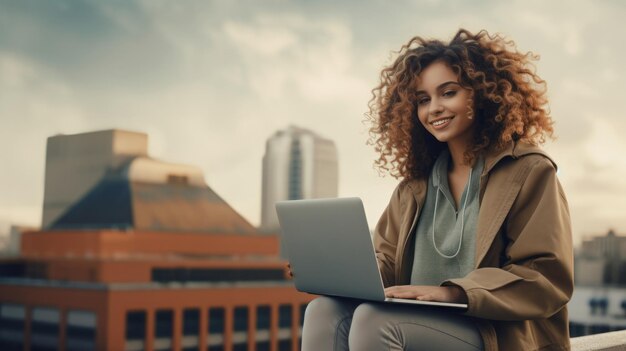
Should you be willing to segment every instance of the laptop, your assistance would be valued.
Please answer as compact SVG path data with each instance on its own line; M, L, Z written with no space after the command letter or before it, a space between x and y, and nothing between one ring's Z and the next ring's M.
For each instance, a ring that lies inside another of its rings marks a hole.
M319 199L280 201L275 204L282 233L281 240L290 263L296 289L306 293L354 298L372 301L448 307L466 309L467 304L437 302L385 297L384 288L362 202L360 198L333 198L329 199Z

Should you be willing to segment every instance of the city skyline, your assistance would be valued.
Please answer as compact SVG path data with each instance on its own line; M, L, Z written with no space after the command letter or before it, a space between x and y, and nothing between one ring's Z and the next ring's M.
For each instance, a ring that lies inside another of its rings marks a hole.
M611 227L618 233L626 233L626 218L623 214L626 179L625 142L618 133L626 127L620 102L625 87L626 69L620 60L626 49L620 34L626 31L626 23L620 20L626 5L615 1L498 2L406 1L390 5L378 2L356 3L266 1L257 3L192 1L181 3L131 1L125 3L0 1L0 157L5 171L0 173L0 231L8 231L8 224L32 225L41 223L46 138L59 133L68 134L115 128L149 133L151 151L156 158L201 167L209 184L252 224L259 225L263 145L273 131L295 124L315 131L336 142L340 160L339 196L362 196L370 225L374 226L398 181L388 176L382 179L371 165L376 157L373 147L366 145L368 127L361 122L380 69L389 62L389 55L416 34L448 40L458 27L499 32L514 40L521 51L532 51L542 56L536 64L539 75L547 81L551 110L558 139L545 145L559 166L559 176L569 199L576 243L585 235L605 233Z
M300 341L303 309L313 296L295 290L285 273L285 261L279 257L279 236L263 235L205 183L203 173L196 167L166 162L152 158L147 147L148 135L120 130L104 130L75 135L49 137L47 145L44 218L49 222L44 228L16 233L21 242L13 247L12 255L0 259L0 350L41 349L78 350L251 350L296 350Z

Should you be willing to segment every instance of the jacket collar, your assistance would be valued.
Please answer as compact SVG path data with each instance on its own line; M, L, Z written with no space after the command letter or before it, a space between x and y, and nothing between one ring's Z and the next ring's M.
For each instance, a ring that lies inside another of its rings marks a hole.
M551 161L555 168L557 170L557 165L547 153L537 146L528 143L517 141L511 141L503 147L499 148L492 147L488 149L485 155L485 162L482 174L481 175L481 182L494 168L497 164L508 157L515 159L532 154L538 154L542 155ZM418 202L421 205L425 196L427 181L426 179L414 179L410 180L406 180L407 185L412 191L415 198Z
M551 161L555 168L557 168L556 164L550 156L537 146L528 143L511 141L501 148L500 149L492 148L486 153L484 169L482 175L487 175L499 162L508 157L512 157L514 160L524 156L532 154L540 154L547 158Z

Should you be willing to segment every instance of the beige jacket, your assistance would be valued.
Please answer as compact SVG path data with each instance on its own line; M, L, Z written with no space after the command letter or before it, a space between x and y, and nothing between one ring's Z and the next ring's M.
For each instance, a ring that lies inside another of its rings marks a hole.
M556 175L556 165L541 149L527 144L511 143L506 149L486 154L484 170L480 180L480 208L476 234L475 269L465 277L444 282L442 285L458 285L468 296L468 316L476 317L486 350L570 350L567 305L573 291L573 259L570 217L567 201ZM425 199L427 183L423 180L402 181L394 192L388 206L377 224L374 239L376 253L385 286L409 285L414 251L414 229Z

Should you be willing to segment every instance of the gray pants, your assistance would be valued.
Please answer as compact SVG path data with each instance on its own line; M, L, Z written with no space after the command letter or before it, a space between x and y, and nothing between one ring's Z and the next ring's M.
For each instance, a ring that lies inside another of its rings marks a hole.
M350 350L354 351L421 350L469 350L474 351L483 349L482 339L472 319L444 309L402 304L367 302L352 299L322 296L312 301L306 309L302 336L302 351L339 351Z

